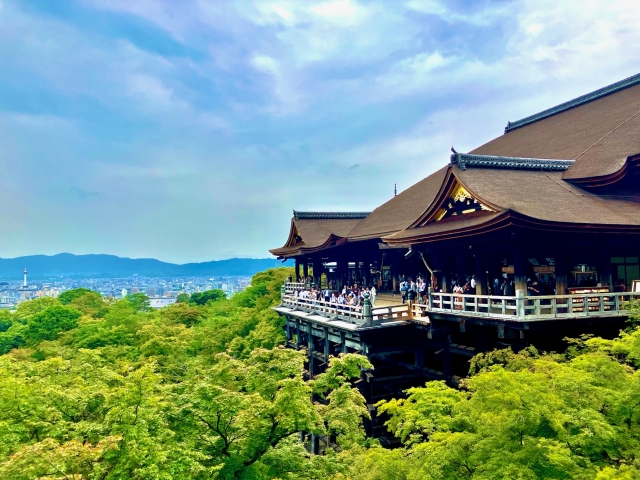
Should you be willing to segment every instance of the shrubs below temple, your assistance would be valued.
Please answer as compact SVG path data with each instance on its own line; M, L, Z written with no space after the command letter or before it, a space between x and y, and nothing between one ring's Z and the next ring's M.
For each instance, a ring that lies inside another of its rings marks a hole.
M459 390L436 381L408 391L406 396L376 405L379 413L386 415L388 428L402 441L402 448L388 451L363 435L362 420L369 414L362 395L349 383L371 364L363 357L351 354L332 359L326 372L309 381L304 380L304 353L284 348L281 319L269 308L279 303L280 287L291 269L276 269L256 274L250 287L229 299L221 297L177 304L158 311L149 311L138 297L107 303L91 291L75 292L60 300L42 299L22 304L14 314L0 312L0 412L0 478L22 479L53 478L112 479L129 478L190 479L209 478L354 479L637 478L640 473L637 455L640 450L640 332L634 326L614 340L587 337L573 342L566 355L544 354L532 348L516 354L506 349L474 357L471 375ZM299 431L318 434L340 446L313 457L300 442Z

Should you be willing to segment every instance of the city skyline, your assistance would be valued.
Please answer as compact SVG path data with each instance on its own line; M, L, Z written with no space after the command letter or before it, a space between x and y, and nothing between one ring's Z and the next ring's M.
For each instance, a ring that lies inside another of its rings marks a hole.
M452 142L463 153L499 135L507 123L639 72L640 34L635 27L640 17L640 5L627 2L484 1L326 2L255 1L227 4L192 2L82 0L63 2L31 2L0 0L0 162L0 201L4 208L0 230L0 258L65 252L110 254L183 263L238 257L268 258L268 249L281 244L292 210L368 211L391 197L396 183L401 192L446 162Z

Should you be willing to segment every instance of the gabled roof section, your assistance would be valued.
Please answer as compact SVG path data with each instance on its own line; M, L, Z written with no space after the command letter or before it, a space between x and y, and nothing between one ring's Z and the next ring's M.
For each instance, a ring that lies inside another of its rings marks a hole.
M450 166L442 186L432 204L410 227L382 238L385 243L395 247L466 237L495 231L513 225L546 231L640 233L640 202L632 199L599 196L581 189L562 179L563 171L550 171L515 168L470 168L463 170L457 164ZM462 208L455 208L456 201L466 203ZM448 214L453 207L455 214Z
M450 167L438 192L434 199L428 207L407 229L408 230L423 227L431 223L436 222L443 221L449 218L455 217L459 218L469 214L480 215L484 212L497 212L502 210L502 208L485 200L471 190L455 175L453 167Z
M366 218L360 221L349 235L349 240L358 240L375 239L404 229L411 225L429 206L439 191L446 173L449 167L445 166L397 195L378 207Z
M632 76L571 100L558 105L535 114L513 122L508 122L504 132L505 133L530 124L565 111L585 104L636 85L640 85L640 73Z
M349 218L335 217L325 212L301 212L295 212L291 222L289 235L284 247L268 250L274 255L280 257L288 257L302 255L318 251L332 246L346 238L350 231L360 222L362 217Z
M560 108L527 122L519 124L518 128L511 128L506 133L471 151L470 154L477 155L542 159L574 159L573 165L564 172L563 179L583 184L593 178L615 176L624 168L628 158L640 154L640 75L637 75L608 88L597 91L587 99L573 102L570 108Z
M346 219L363 219L367 217L371 212L300 212L293 210L293 218L296 220L321 219L325 220Z
M463 171L468 167L491 168L500 168L534 170L543 170L566 171L574 162L574 160L541 159L531 158L509 157L456 153L451 156L451 164L457 164Z

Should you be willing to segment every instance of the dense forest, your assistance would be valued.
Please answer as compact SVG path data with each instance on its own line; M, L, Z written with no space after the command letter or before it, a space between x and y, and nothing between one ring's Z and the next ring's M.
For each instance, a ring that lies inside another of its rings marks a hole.
M570 340L566 353L543 353L530 348L517 354L505 349L474 357L470 376L458 390L436 381L408 391L405 398L378 403L377 410L388 417L387 427L402 441L402 448L387 450L365 437L361 422L369 414L363 398L351 384L369 364L365 357L349 354L331 360L328 370L311 381L304 380L304 353L283 348L282 320L269 307L279 304L280 286L291 270L282 268L255 274L250 287L229 299L214 291L187 298L165 309L150 312L146 296L137 294L118 301L103 300L97 293L82 289L65 292L58 299L42 298L20 304L15 313L0 311L0 479L355 479L640 479L640 332L635 319L617 339L585 338ZM300 440L299 431L335 436L337 446L321 455L309 455Z

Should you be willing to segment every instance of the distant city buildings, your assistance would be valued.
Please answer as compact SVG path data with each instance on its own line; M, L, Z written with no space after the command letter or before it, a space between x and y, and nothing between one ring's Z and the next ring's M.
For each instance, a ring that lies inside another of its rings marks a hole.
M14 309L22 302L36 298L45 297L57 298L64 291L77 288L85 288L98 292L100 295L118 300L135 293L143 293L149 297L152 308L161 308L175 303L177 296L182 293L191 294L213 289L222 289L228 297L245 289L250 284L250 277L219 276L215 277L147 277L136 275L119 278L48 278L43 280L35 279L28 281L26 268L21 278L18 271L15 280L0 281L0 309Z

